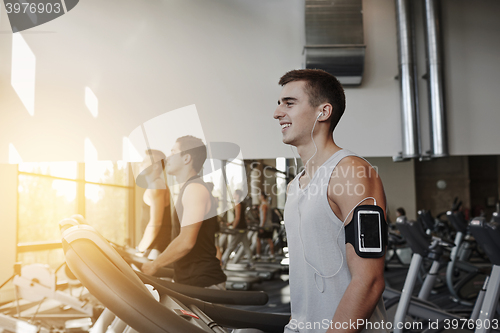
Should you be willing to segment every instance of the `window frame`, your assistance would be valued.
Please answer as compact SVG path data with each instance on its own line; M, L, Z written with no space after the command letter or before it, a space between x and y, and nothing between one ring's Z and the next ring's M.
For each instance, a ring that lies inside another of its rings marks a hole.
M133 175L131 163L129 162L125 164L128 171L128 185L123 185L95 182L85 180L85 163L77 163L77 175L76 179L67 178L24 171L20 171L18 164L17 171L17 175L18 185L20 176L25 175L33 177L40 177L55 180L71 181L76 183L77 190L76 197L76 206L77 210L75 214L80 214L84 216L86 212L85 205L85 188L87 184L127 189L128 196L127 204L128 210L128 225L126 239L129 246L135 242L135 190L135 183ZM62 248L61 241L53 241L19 242L20 214L19 189L16 190L17 197L16 232L16 261L19 257L19 254L23 253L44 251Z

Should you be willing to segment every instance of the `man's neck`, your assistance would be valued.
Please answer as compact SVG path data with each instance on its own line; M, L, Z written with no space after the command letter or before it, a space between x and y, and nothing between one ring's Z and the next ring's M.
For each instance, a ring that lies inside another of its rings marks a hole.
M191 168L187 169L180 170L178 174L176 175L175 176L177 181L181 186L191 178L194 176L196 176L198 174Z
M337 146L332 138L326 138L322 139L318 138L319 136L314 138L316 145L316 149L312 141L305 145L299 146L298 145L297 150L306 169L306 174L312 178L314 174L323 164L327 160L336 152L340 150L341 148Z

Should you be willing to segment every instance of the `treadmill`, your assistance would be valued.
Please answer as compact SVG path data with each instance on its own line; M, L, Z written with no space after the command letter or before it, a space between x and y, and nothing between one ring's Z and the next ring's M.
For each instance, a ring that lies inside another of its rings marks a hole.
M233 290L241 290L246 291L251 290L253 285L257 283L261 283L262 278L249 276L239 275L241 276L236 275L226 274L227 278L226 283L226 289ZM150 261L148 258L137 255L136 251L129 247L125 247L108 241L114 248L124 259L127 262L131 265L133 265L139 269L141 268L143 263ZM70 218L66 218L60 221L59 224L61 231L63 231L75 225L88 225L82 216L78 215L74 215ZM174 270L172 265L159 268L154 277L159 277L168 279L172 279L174 275Z
M270 265L261 265L255 261L255 268L249 270L246 263L237 263L241 257L244 251L243 245L236 248L237 254L234 258L236 263L228 262L225 267L224 271L228 278L239 277L252 277L261 279L266 280L272 280L280 272L279 268L268 266ZM246 232L246 230L238 229L233 229L225 227L221 227L219 232L228 235L236 235L239 233ZM252 231L254 231L254 229L249 228L248 236L253 237Z
M67 264L89 292L107 307L92 329L96 333L105 332L108 326L116 332L131 333L178 333L191 332L195 333L208 332L226 333L225 327L236 328L235 332L282 332L289 319L289 314L270 314L235 309L192 298L175 291L142 274L140 278L133 270L128 263L111 247L107 241L90 226L78 225L63 231L62 242ZM240 292L224 291L226 295ZM222 292L217 290L205 290L209 292ZM147 282L147 287L143 281Z

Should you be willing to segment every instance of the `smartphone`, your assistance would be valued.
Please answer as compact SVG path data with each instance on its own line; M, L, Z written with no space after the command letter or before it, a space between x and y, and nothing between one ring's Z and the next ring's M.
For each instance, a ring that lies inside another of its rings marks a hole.
M364 252L382 252L382 230L381 217L379 211L365 210L358 210L358 237L359 251Z

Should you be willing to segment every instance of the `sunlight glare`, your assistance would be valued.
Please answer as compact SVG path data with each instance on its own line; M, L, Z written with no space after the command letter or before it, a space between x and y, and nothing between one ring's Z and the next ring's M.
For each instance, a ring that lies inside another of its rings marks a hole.
M9 164L18 164L23 162L23 161L20 155L12 143L9 143Z
M123 161L130 162L142 162L143 158L134 146L128 137L123 137L122 150L122 157Z
M56 195L59 196L64 196L68 202L71 202L75 200L77 192L76 188L77 184L75 182L55 179L57 180L53 180L52 184L52 188L56 190Z
M92 184L86 184L85 189L85 195L86 199L93 201L95 203L97 203L100 199L101 198L101 194L102 188L101 190L100 186Z
M13 34L12 58L11 85L21 100L30 115L34 116L35 84L35 79L36 57L20 33Z
M112 175L114 170L113 166L113 162L109 161L96 161L87 164L85 170L85 180L93 182L101 182L105 180L105 175L107 172ZM120 167L120 164L117 166Z
M19 165L19 171L23 172L44 174L63 178L76 179L77 175L77 162L67 161L63 162L25 162Z
M98 160L98 154L96 149L89 138L85 138L84 145L84 161L87 162L93 162Z
M94 118L97 118L98 114L98 100L96 96L93 92L89 87L85 87L85 103L90 112Z

